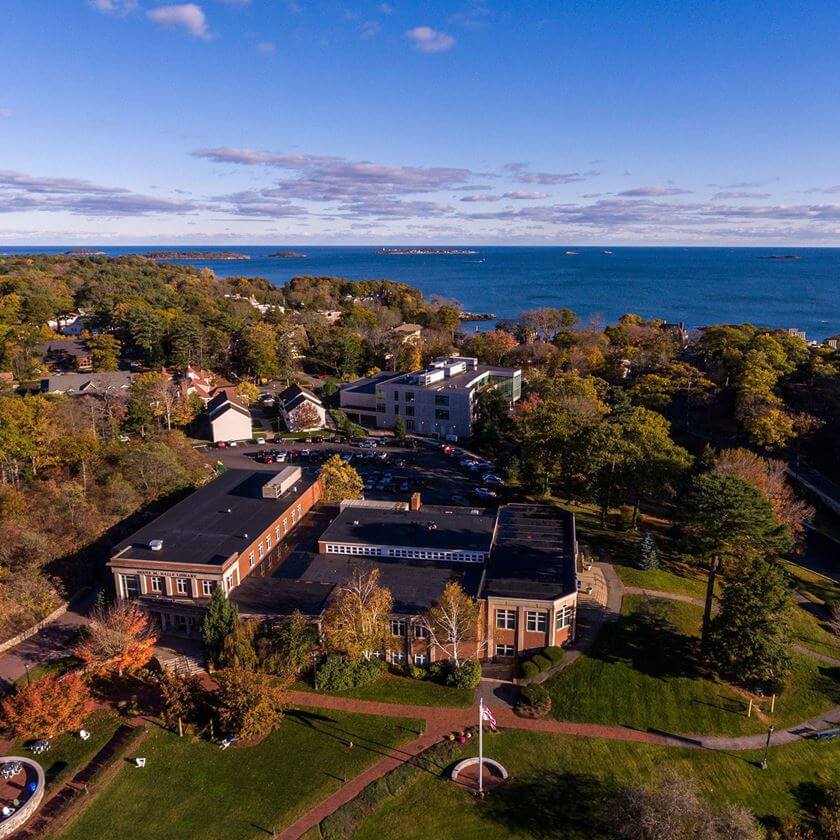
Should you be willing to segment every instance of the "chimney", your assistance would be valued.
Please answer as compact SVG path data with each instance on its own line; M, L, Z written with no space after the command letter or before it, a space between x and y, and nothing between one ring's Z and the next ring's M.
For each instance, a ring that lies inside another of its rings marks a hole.
M413 492L410 498L410 502L409 509L412 511L416 511L420 510L421 506L421 494L418 492Z

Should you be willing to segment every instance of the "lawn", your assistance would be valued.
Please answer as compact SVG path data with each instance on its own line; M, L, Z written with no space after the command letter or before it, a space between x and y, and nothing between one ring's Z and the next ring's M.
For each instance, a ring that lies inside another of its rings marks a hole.
M85 725L92 737L84 742L75 734L64 734L53 740L51 749L37 757L45 772L47 789L51 789L65 782L73 775L83 768L112 736L122 721L116 713L110 710L99 710L90 715ZM16 750L19 755L28 755L23 742L19 741L16 745Z
M840 600L840 584L823 575L817 573L793 563L785 562L784 567L795 579L794 584L797 590L807 598L816 603L823 604L828 601L835 600Z
M747 700L732 686L704 675L697 665L701 609L689 604L630 595L624 599L621 618L604 626L590 653L545 683L553 699L553 714L560 719L592 722L685 734L744 734L764 731L766 723L756 716L746 718ZM803 721L840 703L838 672L803 656L795 655L793 672L784 691L777 700L774 724L782 727Z
M298 690L306 691L316 694L328 694L356 699L408 705L446 707L468 706L473 703L474 690L453 688L438 684L429 680L417 680L386 672L372 684L349 690L332 692L315 691L309 683L298 682L292 687Z
M806 794L812 785L836 781L834 770L840 763L840 742L805 741L770 750L768 772L755 767L756 755L658 747L639 744L508 730L485 741L485 754L502 762L512 775L508 782L482 802L440 776L426 775L375 811L363 824L355 840L406 840L410 838L443 837L461 840L502 840L506 838L537 840L553 835L562 825L562 837L597 838L592 817L617 784L652 780L665 764L693 777L711 800L725 804L739 804L751 808L760 818L797 816L800 795Z
M199 837L203 840L241 840L271 836L274 829L282 828L343 785L342 777L351 778L379 759L386 750L416 737L423 727L420 721L339 713L290 712L275 732L256 746L222 751L216 745L189 737L180 738L162 729L154 729L139 749L147 759L146 768L123 767L115 779L93 798L88 808L59 836L64 840L104 840L115 837L127 840Z
M840 638L829 630L820 605L802 605L796 604L791 611L792 622L791 627L795 642L809 649L821 654L840 660Z

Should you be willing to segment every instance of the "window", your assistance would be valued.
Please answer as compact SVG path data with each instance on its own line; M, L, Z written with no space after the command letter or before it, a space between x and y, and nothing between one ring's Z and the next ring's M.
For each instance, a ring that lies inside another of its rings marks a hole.
M404 394L404 398L406 403L413 403L415 400L415 393L412 391L405 391Z
M512 609L496 609L496 628L501 629L513 630L516 629L516 611Z
M435 409L435 419L440 420L449 420L449 409Z
M413 656L413 662L415 666L425 666L429 664L429 656L426 654L422 654L415 653Z
M391 634L394 636L399 636L401 637L406 635L406 621L402 619L391 620Z
M435 395L435 405L440 406L449 406L449 395Z
M252 550L249 554L249 567L253 567L255 562L255 556L253 551Z
M394 403L394 413L397 415L401 414L400 413L400 407L398 403Z
M413 419L410 419L406 420L406 427L407 431L414 431L415 427L415 424Z
M413 417L415 413L415 411L414 406L409 405L405 407L404 412L407 417Z
M202 580L202 592L204 596L209 597L211 596L214 589L214 582L211 580Z
M379 413L383 413L386 411L386 407L385 403L377 403L376 407L376 411Z
M178 578L176 582L177 588L177 593L180 595L188 595L188 587L189 581L186 579L182 579Z
M572 608L568 605L560 608L555 614L555 629L558 630L565 628L571 624L572 616Z
M266 535L266 551L270 551L271 549L271 534L269 533L267 534Z
M161 593L163 590L163 578L155 576L150 578L150 588L152 592L157 593Z
M391 660L393 664L404 664L406 661L406 655L404 652L392 651L391 654Z
M258 545L258 549L259 557L262 558L264 554L264 546L262 540Z
M513 657L515 652L513 645L505 644L497 644L495 648L495 655L498 657Z
M526 611L526 629L531 632L545 632L547 627L547 613L544 611Z
M276 542L278 542L279 544L280 538L280 527L278 524L275 528L275 536Z
M425 625L421 624L414 624L414 637L417 639L425 639L429 638L429 630Z
M288 532L288 522L287 518L283 518L283 524L284 534Z

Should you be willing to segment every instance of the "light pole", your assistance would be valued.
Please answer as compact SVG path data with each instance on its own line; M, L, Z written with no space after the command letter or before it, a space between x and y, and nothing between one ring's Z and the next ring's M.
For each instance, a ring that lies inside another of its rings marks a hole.
M774 729L773 725L769 725L767 735L765 746L764 755L760 766L762 770L768 769L768 755L771 738L773 733Z

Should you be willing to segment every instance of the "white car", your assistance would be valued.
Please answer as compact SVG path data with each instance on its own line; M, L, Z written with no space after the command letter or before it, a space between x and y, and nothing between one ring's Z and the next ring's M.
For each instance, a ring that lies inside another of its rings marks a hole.
M266 442L265 437L261 436L256 439L256 443L259 445L265 445Z

